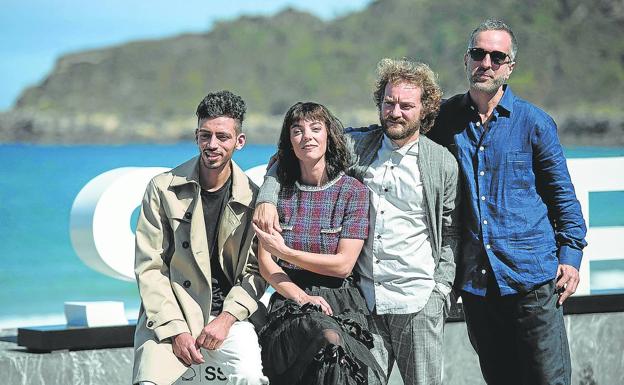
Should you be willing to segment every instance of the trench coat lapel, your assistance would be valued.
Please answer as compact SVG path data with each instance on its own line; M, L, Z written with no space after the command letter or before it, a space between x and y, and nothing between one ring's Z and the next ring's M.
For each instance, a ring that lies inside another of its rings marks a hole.
M203 210L203 206L201 200L198 170L199 164L199 156L192 159L172 170L173 178L170 186L178 190L179 203L183 206L185 213L191 215L189 240L193 258L205 279L207 284L211 284L211 278L210 259L207 242Z
M228 202L222 214L221 221L219 226L218 241L218 253L219 261L226 276L231 283L234 283L234 278L236 274L233 267L237 265L238 259L238 254L230 256L232 260L227 260L224 256L224 248L227 241L240 223L240 218L233 210L231 206L231 202Z
M240 244L227 244L233 234L240 225L244 215L252 209L251 205L253 198L253 192L250 187L248 178L240 168L232 161L232 195L222 214L219 227L218 240L218 249L219 261L228 279L233 283L242 270L242 268L246 262L246 256L239 256ZM226 261L224 249L228 248L230 259ZM239 243L243 240L230 240L235 243ZM250 228L245 230L252 231Z
M198 192L194 201L194 207L192 213L190 232L191 230L190 239L191 249L193 253L193 256L208 284L211 285L211 271L209 250L207 242L205 221L204 220L203 206L201 200L199 185L197 189Z

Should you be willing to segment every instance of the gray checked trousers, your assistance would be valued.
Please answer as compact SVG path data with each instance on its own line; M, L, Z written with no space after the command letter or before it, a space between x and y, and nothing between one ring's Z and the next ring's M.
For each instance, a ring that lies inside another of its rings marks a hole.
M369 327L374 337L374 348L372 352L385 374L387 380L396 361L400 373L405 385L432 385L442 384L443 352L443 333L446 314L447 297L436 288L434 288L428 301L423 309L417 313L403 314L371 314L368 319Z

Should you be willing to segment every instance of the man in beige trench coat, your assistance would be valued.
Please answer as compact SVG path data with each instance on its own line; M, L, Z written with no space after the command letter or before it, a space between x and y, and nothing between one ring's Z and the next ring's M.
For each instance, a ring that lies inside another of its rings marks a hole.
M210 367L216 376L230 384L267 384L267 379L262 374L260 350L254 328L247 319L259 308L257 301L267 285L258 272L253 231L250 224L258 188L231 159L233 152L245 146L245 136L241 130L246 106L241 98L227 91L207 94L197 108L198 126L195 133L200 155L173 169L154 177L147 187L136 231L135 268L142 304L135 334L135 356L132 383L166 385L174 382L192 365L203 364Z

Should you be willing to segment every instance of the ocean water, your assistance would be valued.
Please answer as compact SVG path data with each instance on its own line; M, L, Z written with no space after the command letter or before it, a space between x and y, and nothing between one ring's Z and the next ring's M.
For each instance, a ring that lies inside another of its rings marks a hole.
M118 167L137 166L173 167L194 156L197 151L193 142L171 145L71 146L0 145L0 328L64 323L63 306L64 301L84 301L109 300L124 301L128 318L136 318L140 301L135 283L119 281L96 272L85 266L72 249L69 232L69 217L73 200L84 185L99 174ZM615 192L589 199L592 206L591 226L624 226L624 192ZM624 260L592 262L592 280L600 289L591 292L624 292ZM234 159L244 169L265 163L275 150L275 146L247 145L243 150L235 153ZM596 148L566 148L567 157L589 157L624 156L624 148Z

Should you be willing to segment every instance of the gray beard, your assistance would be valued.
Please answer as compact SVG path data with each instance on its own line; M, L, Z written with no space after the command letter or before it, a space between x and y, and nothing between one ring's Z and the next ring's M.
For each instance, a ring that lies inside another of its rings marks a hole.
M475 82L471 74L467 72L467 77L471 88L484 93L491 94L495 93L503 85L504 85L508 78L502 77L496 77L490 82L482 83L484 82Z

